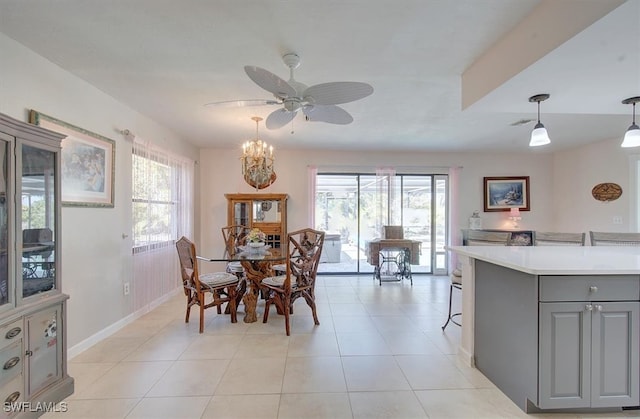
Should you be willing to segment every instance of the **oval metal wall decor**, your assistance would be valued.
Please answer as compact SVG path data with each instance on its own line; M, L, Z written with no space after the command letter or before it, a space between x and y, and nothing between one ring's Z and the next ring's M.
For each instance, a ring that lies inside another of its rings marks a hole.
M613 201L619 198L622 194L622 190L621 186L615 183L601 183L594 186L592 190L592 196L597 200L605 202Z

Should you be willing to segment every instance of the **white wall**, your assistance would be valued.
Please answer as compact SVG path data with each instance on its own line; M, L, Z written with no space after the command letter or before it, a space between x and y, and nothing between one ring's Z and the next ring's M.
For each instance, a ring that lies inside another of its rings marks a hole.
M636 208L633 204L636 195L630 169L630 157L638 154L638 149L624 149L620 147L624 126L620 138L600 142L568 151L556 153L554 157L554 169L553 198L556 211L552 227L557 231L575 232L604 231L620 232L635 231L635 222L632 218L632 211ZM593 186L606 182L618 183L624 191L619 199L609 202L596 201L591 194ZM613 224L613 216L622 216L622 224Z
M63 284L62 291L70 296L68 307L68 343L72 347L132 313L132 295L124 296L122 284L126 281L132 282L131 229L131 144L118 132L126 128L140 136L195 160L198 154L196 149L159 124L136 112L121 103L1 34L0 36L0 112L26 122L29 109L33 109L72 124L112 139L116 142L115 177L115 208L83 208L63 207L61 243ZM122 234L129 235L124 240Z
M308 226L308 183L307 166L316 165L320 171L324 169L345 172L363 172L374 173L377 166L396 167L398 171L418 173L424 173L435 167L446 173L446 166L461 166L458 201L459 209L457 224L462 228L468 227L468 219L474 210L479 210L483 220L483 228L512 228L506 212L483 213L483 176L530 176L531 211L522 213L521 229L546 229L552 227L554 218L553 195L547 191L552 189L553 156L541 154L523 155L489 153L485 154L469 153L433 153L345 152L298 150L275 150L277 182L260 192L289 194L288 215L288 230L292 230ZM220 230L227 222L225 193L248 193L255 191L242 179L239 159L241 138L238 149L203 149L200 153L200 175L203 180L201 187L201 224L202 228L201 251L219 255L223 250Z

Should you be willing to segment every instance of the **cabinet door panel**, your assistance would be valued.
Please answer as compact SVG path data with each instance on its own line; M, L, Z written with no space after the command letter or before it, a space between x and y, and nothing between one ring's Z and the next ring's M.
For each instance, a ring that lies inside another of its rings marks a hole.
M638 315L640 308L640 303L635 302L595 303L597 309L593 311L592 344L592 407L634 406L639 403L639 352Z
M58 329L61 317L61 308L58 305L41 311L26 318L28 349L31 355L27 357L28 367L28 391L30 396L34 394L51 383L61 378L61 349L62 341L58 338L60 335Z
M586 310L586 303L540 303L540 358L539 402L538 406L543 409L556 408L588 407L590 403L590 380L589 367L591 354L590 349L591 312Z

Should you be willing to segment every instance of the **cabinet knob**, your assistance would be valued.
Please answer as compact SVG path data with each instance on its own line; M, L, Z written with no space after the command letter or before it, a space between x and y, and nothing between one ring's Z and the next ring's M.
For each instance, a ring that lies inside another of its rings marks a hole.
M588 303L585 307L586 311L592 311L593 309L593 305L589 304Z
M598 312L602 311L603 308L602 305L595 305L595 307L596 311L600 311Z
M16 402L19 398L21 393L18 391L16 391L12 393L5 399L5 404L9 404L9 405Z
M20 358L16 356L11 358L7 361L5 363L3 366L4 371L5 370L8 370L12 368L17 365L20 361Z
M597 292L598 291L598 287L596 286L590 286L589 289L590 292L593 293Z
M19 327L15 327L11 329L5 334L5 338L7 339L11 339L15 337L20 334L21 330L21 328Z

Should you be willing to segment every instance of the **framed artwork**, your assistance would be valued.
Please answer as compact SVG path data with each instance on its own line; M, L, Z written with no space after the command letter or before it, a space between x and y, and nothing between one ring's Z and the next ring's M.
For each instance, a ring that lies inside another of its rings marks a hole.
M529 176L522 176L520 177L484 177L484 212L503 211L510 211L511 208L517 208L521 211L530 211Z
M61 195L62 205L67 206L94 207L114 207L115 141L31 109L29 117L30 123L67 135L62 141L61 164L61 180L62 188Z

